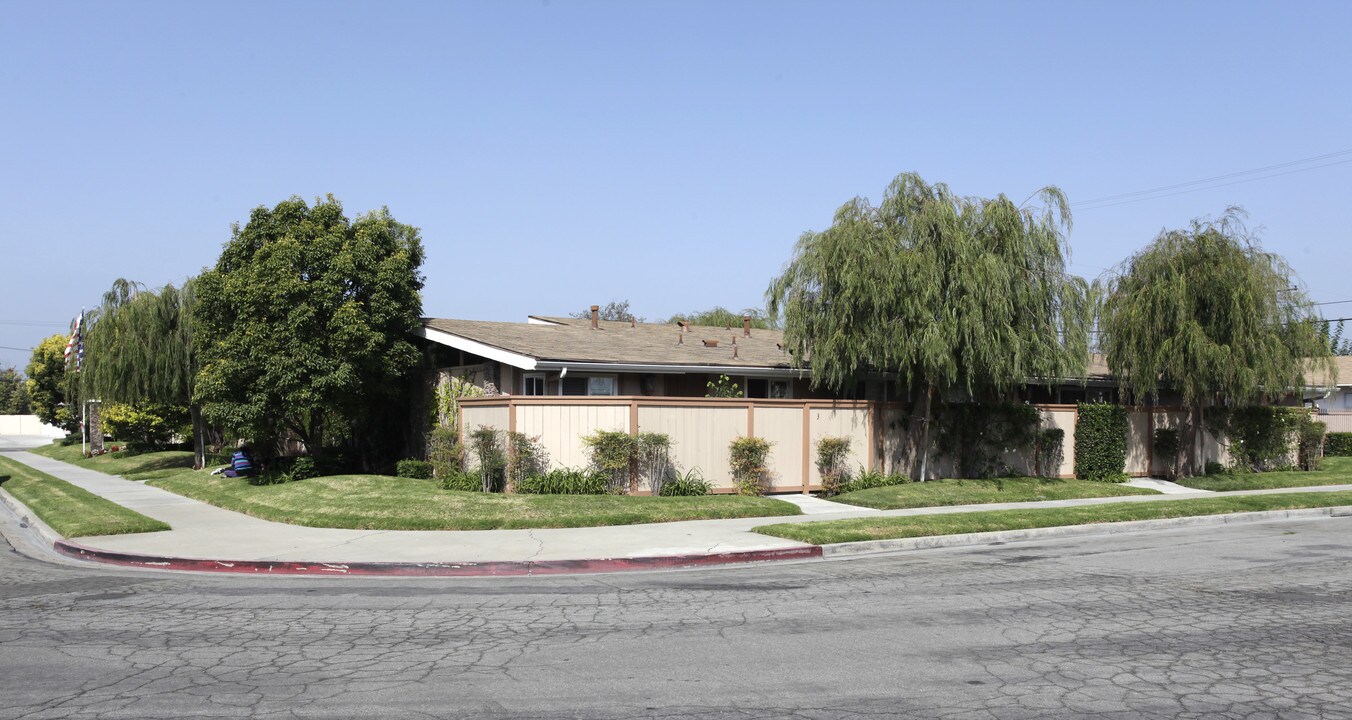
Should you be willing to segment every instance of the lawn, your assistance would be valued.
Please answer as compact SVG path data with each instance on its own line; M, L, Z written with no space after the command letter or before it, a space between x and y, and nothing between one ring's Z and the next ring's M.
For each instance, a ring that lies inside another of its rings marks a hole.
M80 445L62 446L59 442L29 450L34 453L89 469L134 480L146 480L175 475L192 468L194 454L190 451L164 451L135 454L121 452L85 458Z
M832 499L838 502L880 510L958 505L1125 496L1159 494L1153 490L1129 487L1121 484L1069 479L1052 479L1020 477L984 480L957 479L951 480L939 480L874 488L843 494Z
M711 519L800 515L799 507L779 500L729 495L693 497L582 496L570 495L512 495L443 490L433 481L373 475L343 475L322 477L278 485L252 486L242 479L189 471L151 480L148 484L222 507L268 520L314 527L398 530L463 530L585 527Z
M1316 471L1281 471L1261 473L1251 473L1237 472L1180 479L1177 483L1193 489L1219 491L1303 487L1342 484L1352 484L1352 457L1324 457L1320 463L1320 469Z
M76 537L160 531L171 529L168 525L125 508L59 479L7 458L0 457L0 486L26 505L40 518L64 537Z
M1272 510L1327 507L1352 505L1352 491L1293 493L1091 505L1062 508L986 511L769 525L755 528L756 533L816 544L919 537L1088 524L1121 522Z

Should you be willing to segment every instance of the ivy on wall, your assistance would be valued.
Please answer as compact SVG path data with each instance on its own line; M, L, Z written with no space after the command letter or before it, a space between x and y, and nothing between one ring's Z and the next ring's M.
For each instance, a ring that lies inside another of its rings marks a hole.
M1126 408L1121 405L1102 403L1079 403L1075 439L1075 476L1080 479L1119 482L1126 480L1125 470L1128 424Z

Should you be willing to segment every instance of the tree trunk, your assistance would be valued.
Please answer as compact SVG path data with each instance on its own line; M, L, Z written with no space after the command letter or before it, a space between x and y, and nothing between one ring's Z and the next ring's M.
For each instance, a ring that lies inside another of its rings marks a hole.
M932 422L932 403L934 391L933 383L927 383L927 388L925 400L922 438L920 475L919 480L923 482L929 479L928 465L930 445L930 426Z
M1192 477L1196 474L1197 448L1201 419L1201 403L1198 401L1189 406L1186 421L1186 430L1180 438L1178 453L1178 472L1180 477Z
M205 468L205 429L200 406L195 404L189 406L193 434L194 456L194 468L199 470Z

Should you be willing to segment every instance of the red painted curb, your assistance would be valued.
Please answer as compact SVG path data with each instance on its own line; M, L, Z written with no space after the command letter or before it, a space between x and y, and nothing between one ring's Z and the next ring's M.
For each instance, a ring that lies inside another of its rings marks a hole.
M696 555L544 561L447 562L423 563L373 562L333 563L289 561L233 561L153 556L102 550L59 539L53 548L62 554L76 559L120 566L183 571L286 575L437 577L549 575L577 573L601 573L690 567L753 562L820 558L823 554L820 546Z

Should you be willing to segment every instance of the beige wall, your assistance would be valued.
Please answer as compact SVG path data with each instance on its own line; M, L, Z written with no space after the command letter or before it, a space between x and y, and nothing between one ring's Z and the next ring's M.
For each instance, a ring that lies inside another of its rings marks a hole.
M582 439L600 430L615 431L629 431L629 405L570 405L561 403L556 405L515 405L516 431L531 437L539 437L550 459L551 468L565 467L582 468L588 464L588 457Z
M818 408L810 408L809 441L809 486L820 487L821 479L820 473L816 465L816 447L819 440L825 437L847 437L851 439L850 451L845 464L852 475L858 472L860 466L869 468L868 453L870 438L869 410L865 408L856 409Z
M672 440L671 458L677 471L683 474L697 467L705 479L713 484L715 488L732 488L728 459L728 447L735 438L746 435L748 427L747 410L744 405L721 404L712 407L640 405L638 409L638 432L666 433Z
M56 438L65 437L66 433L59 428L43 424L36 415L0 415L0 435L41 436Z

